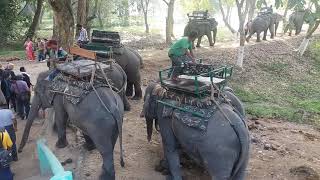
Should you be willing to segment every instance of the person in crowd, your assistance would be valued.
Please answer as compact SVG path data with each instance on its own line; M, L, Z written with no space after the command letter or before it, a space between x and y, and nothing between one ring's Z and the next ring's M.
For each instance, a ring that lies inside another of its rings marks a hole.
M44 56L46 60L48 55L49 58L49 50L47 44L48 46L48 39L46 38L44 38L45 51L45 55Z
M4 127L0 127L0 148L7 150L10 150L13 144L9 134L5 129ZM11 170L10 165L8 167L2 168L0 166L0 176L1 180L13 180L13 174Z
M26 82L24 80L23 82L23 77L22 75L18 75L13 81L12 86L11 84L11 89L14 93L16 97L16 99L18 115L23 121L24 119L24 118L28 117L30 109L30 99L31 93L29 88Z
M31 86L33 86L30 79L30 76L31 75L27 74L25 67L20 67L20 73L22 74L23 78L23 79L27 84L30 90Z
M45 44L44 40L43 40L39 38L37 38L37 49L38 53L37 58L40 63L42 61L45 60Z
M81 24L77 24L76 26L78 31L79 31L79 36L77 42L81 48L82 43L83 44L87 44L89 41L87 31Z
M17 121L13 113L10 109L7 109L7 107L5 104L1 104L3 105L0 105L0 127L4 127L5 129L8 133L11 139L13 144L11 145L12 149L12 157L14 161L18 161L18 157L16 145L16 133L15 133L17 130Z
M194 55L192 49L192 43L197 37L198 33L194 31L193 31L187 36L189 37L184 37L179 40L172 45L169 50L168 55L172 62L172 66L171 79L173 80L177 80L178 77L181 73L183 64L189 62L195 62Z
M28 37L26 43L25 41L24 45L26 52L26 56L29 61L34 61L35 59L34 52L33 43L31 39L31 38Z
M13 107L16 112L16 107L15 96L13 92L11 91L11 87L12 81L15 77L15 74L13 70L14 68L14 64L10 63L8 63L3 73L3 77L1 85L1 88L5 97L7 101L8 108L9 108L11 103L11 107Z

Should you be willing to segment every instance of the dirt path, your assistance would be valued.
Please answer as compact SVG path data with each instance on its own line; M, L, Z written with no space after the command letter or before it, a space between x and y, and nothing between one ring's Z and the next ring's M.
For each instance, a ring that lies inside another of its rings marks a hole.
M303 174L312 176L312 172L307 168L312 168L316 172L320 172L320 130L309 126L286 122L278 120L262 119L258 120L248 120L251 131L252 142L250 163L248 170L248 180L268 180L275 179L279 180L294 179L306 179L306 177L293 175L301 172L306 172ZM154 170L154 167L162 156L161 141L159 134L155 133L150 143L147 142L145 121L139 117L143 101L130 101L133 109L125 114L123 133L126 167L121 169L119 161L119 146L115 146L115 162L117 179L164 179L164 176ZM97 180L100 172L101 164L101 158L97 151L86 152L82 147L83 141L78 138L70 129L68 134L69 146L64 149L55 149L54 147L56 136L47 135L49 145L58 156L61 162L68 158L73 158L73 163L66 166L66 169L74 171L77 179L86 180ZM32 128L29 142L24 151L20 156L19 162L13 164L13 170L16 174L15 179L22 180L37 175L39 172L37 168L38 164L35 151L35 142L42 128L42 122L40 119ZM167 50L144 50L140 52L144 58L145 67L142 71L143 83L145 86L151 80L157 79L158 70L162 69L170 64L166 54ZM230 62L237 52L234 48L226 47L211 48L205 47L195 51L200 56L205 57L209 56L215 59L215 57L227 57L222 61ZM46 69L45 64L24 62L17 62L16 66L24 64L27 69L34 79L39 72ZM208 179L203 171L195 170L185 169L184 173L187 179L196 179L195 176L199 179ZM19 122L18 143L24 126L24 122ZM293 169L302 165L304 168ZM313 180L320 180L315 175Z

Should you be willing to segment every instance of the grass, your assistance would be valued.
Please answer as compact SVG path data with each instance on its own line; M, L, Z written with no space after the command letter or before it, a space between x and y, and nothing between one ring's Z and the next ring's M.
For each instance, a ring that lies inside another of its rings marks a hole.
M23 51L1 51L0 49L0 57L17 57L21 59L25 58L25 52Z
M257 83L255 83L253 88L248 87L247 83L232 82L232 86L237 94L244 103L247 112L251 117L258 118L278 118L298 122L320 125L320 44L320 40L317 40L310 45L307 57L304 62L308 64L309 70L295 75L290 75L290 64L284 63L280 60L274 63L262 63L257 65L261 73ZM266 80L266 83L261 81Z

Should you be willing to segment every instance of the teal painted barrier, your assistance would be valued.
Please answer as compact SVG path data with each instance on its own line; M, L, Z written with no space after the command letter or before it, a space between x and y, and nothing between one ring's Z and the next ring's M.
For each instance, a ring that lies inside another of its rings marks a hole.
M47 175L52 173L53 175L54 176L49 179L51 180L73 180L72 172L68 171L65 171L61 164L57 158L53 153L46 145L45 143L46 143L45 139L39 139L37 142L37 146L38 156L40 163L40 167L41 175Z

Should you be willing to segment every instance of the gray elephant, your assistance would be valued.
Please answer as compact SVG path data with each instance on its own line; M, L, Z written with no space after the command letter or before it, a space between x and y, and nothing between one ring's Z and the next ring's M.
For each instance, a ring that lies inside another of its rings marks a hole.
M274 20L273 18L274 24L274 36L278 35L277 34L277 30L279 26L280 21L282 21L284 17L281 15L277 13L273 13L273 16Z
M246 40L248 43L253 34L257 33L257 40L255 41L259 42L261 41L260 36L261 32L264 32L263 39L264 40L266 40L267 32L269 30L271 34L271 39L273 39L275 34L275 21L274 14L272 13L264 13L266 14L261 14L256 17L248 26L249 26L249 34L246 39Z
M141 65L142 64L143 64L141 56L135 51L133 49L126 47L122 47L124 48L121 48L122 53L114 53L113 57L116 61L122 68L125 72L127 76L127 86L126 95L128 96L132 96L133 94L133 88L134 90L134 95L133 100L137 100L142 98L141 79L140 71ZM101 58L108 58L109 55L106 53L97 52L97 56Z
M210 19L200 20L194 19L189 21L184 30L184 36L189 36L187 35L193 31L194 31L198 33L198 39L196 47L200 47L202 37L205 35L207 36L209 43L210 46L214 46L214 45L216 41L217 30L218 22L214 19L216 18L208 18ZM194 42L192 42L193 47L194 49Z
M192 127L187 126L183 121L190 118L191 115L178 109L168 107L158 102L158 100L167 101L161 98L159 94L159 84L153 83L146 88L144 107L142 113L146 119L148 140L150 141L153 129L153 121L155 120L159 125L162 138L164 153L169 169L168 179L181 180L182 178L181 174L178 147L181 146L183 150L196 162L206 168L213 179L222 180L222 179L241 180L245 179L245 171L248 163L249 155L249 146L250 142L248 129L243 119L238 114L234 112L232 107L227 104L220 104L221 110L216 110L208 120L206 131L201 131Z
M301 33L302 27L304 23L305 22L310 24L308 25L315 23L315 21L310 10L306 9L308 10L302 10L293 12L289 17L289 21L285 28L284 33L287 33L288 29L289 31L289 36L293 35L292 34L292 30L295 30L295 35L299 35Z
M44 109L53 107L55 113L54 120L58 133L58 140L56 144L57 148L62 148L66 147L68 143L66 137L66 127L68 119L76 126L80 128L87 136L86 141L89 136L91 141L94 143L101 155L103 160L101 179L106 180L115 180L115 173L113 159L113 152L116 141L119 135L120 153L121 166L124 166L122 151L122 123L124 111L124 105L120 96L109 87L97 87L95 91L90 91L77 105L68 100L65 95L57 93L53 95L49 90L52 83L51 81L45 80L52 71L48 71L39 74L35 88L35 94L33 98L31 108L23 134L18 152L22 152L23 148L27 142L31 126L35 118L37 117L39 109ZM118 82L126 82L126 79L121 80L118 76ZM117 86L115 82L113 86Z

